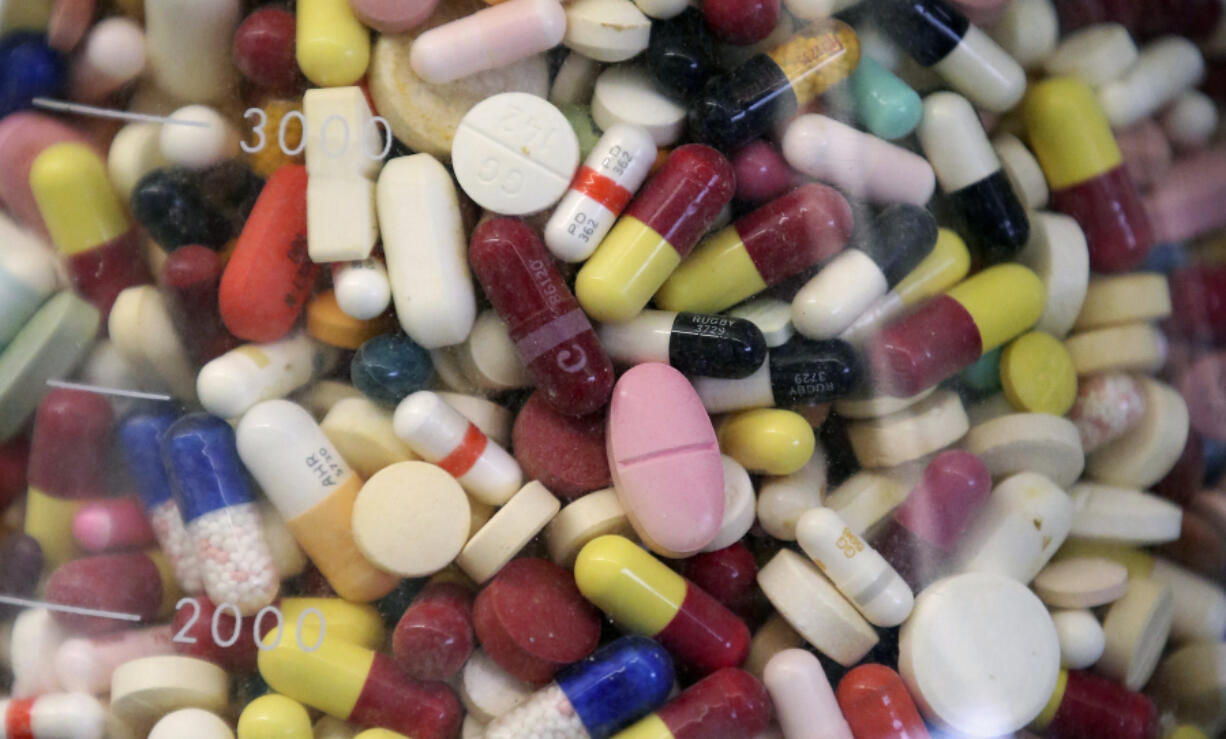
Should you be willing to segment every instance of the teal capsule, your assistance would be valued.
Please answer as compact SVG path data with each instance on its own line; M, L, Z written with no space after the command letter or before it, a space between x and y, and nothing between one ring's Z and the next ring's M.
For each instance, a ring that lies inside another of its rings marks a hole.
M960 377L967 387L979 396L989 395L1001 389L999 366L1001 351L1001 346L985 354L978 360L960 373Z
M884 66L868 56L862 56L849 81L857 117L871 133L883 139L892 140L908 135L917 127L922 114L922 103L920 97L913 89Z

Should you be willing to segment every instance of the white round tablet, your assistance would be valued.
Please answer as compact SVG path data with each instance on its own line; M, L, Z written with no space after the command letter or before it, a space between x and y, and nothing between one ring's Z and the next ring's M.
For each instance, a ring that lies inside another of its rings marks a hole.
M148 735L148 739L233 739L234 733L222 719L212 712L197 708L189 708L172 712L158 721Z
M968 573L943 579L925 588L916 599L914 608L900 635L899 671L925 718L936 724L973 737L998 737L1021 729L1042 711L1056 685L1060 667L1060 648L1057 633L1047 609L1027 587L1009 578L987 573Z
M214 108L202 105L192 105L177 109L160 129L160 146L162 154L173 163L193 169L203 169L238 156L239 135L234 126Z
M687 109L666 96L655 87L649 74L645 69L632 65L617 65L606 70L597 79L592 100L592 115L596 123L604 131L618 123L639 126L647 130L657 146L667 146L676 142L681 136L685 127Z
M462 119L452 143L452 164L460 186L473 200L487 210L504 215L523 215L542 211L555 203L567 190L579 162L579 146L577 137L564 115L545 99L527 93L509 92L492 96L475 105Z
M1087 609L1052 612L1052 620L1057 632L1060 645L1062 664L1066 669L1083 669L1091 666L1102 656L1105 646L1105 637L1102 626Z

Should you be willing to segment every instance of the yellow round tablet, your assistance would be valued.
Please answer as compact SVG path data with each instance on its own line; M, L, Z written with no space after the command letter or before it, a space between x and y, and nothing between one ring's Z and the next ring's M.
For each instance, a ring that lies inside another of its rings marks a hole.
M1010 403L1019 411L1063 415L1071 409L1077 395L1077 379L1073 361L1062 343L1049 334L1034 331L1015 339L1003 352L1000 361L1000 374L1003 390Z
M791 411L772 408L762 408L728 415L720 425L718 439L721 451L734 459L749 471L777 475L788 475L800 469L813 454L816 442L812 428L802 416Z
M237 725L238 739L311 739L313 735L312 725L307 711L303 705L287 697L276 694L267 694L256 699L247 705L242 712Z

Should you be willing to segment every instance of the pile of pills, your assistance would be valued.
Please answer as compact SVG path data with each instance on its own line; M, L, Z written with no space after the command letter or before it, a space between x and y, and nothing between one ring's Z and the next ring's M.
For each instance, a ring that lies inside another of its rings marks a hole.
M1199 739L1226 736L1226 127L1226 0L296 0L14 0L0 3L0 739Z

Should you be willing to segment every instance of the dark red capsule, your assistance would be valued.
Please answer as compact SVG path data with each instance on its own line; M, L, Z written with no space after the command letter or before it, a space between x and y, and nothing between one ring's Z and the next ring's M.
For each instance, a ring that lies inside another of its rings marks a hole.
M138 617L141 622L150 622L157 616L164 594L161 572L152 559L144 553L102 555L73 560L62 565L51 574L46 587L46 601L79 609L98 610ZM52 615L62 627L86 634L101 634L132 627L134 621L67 611L55 610Z
M232 51L235 64L243 76L258 86L274 90L284 90L293 88L302 83L302 76L295 57L296 37L296 20L294 14L284 9L272 7L263 7L248 15L235 32Z
M494 218L478 226L471 239L469 257L473 271L494 308L507 324L518 355L552 407L567 415L584 416L604 406L611 396L614 378L612 363L601 346L591 324L537 235L519 219Z
M747 672L734 668L722 668L691 686L671 701L656 711L656 715L666 726L674 739L700 739L752 737L766 729L772 717L772 705L766 690L759 680Z
M749 45L765 39L772 32L779 21L781 13L780 0L703 0L701 7L707 24L715 36L728 43L738 45Z
M254 632L256 618L243 618L241 625L237 623L235 611L231 606L218 613L217 605L205 595L196 595L192 600L176 610L172 625L173 634L180 635L172 641L176 653L211 662L229 671L245 673L254 672L257 668L258 649ZM278 619L268 617L261 619L261 636L277 626ZM219 634L222 641L229 643L232 635L237 635L232 644L224 647L213 637L213 633ZM284 627L292 630L295 625L289 624Z
M428 584L417 596L401 618L393 634L392 651L397 662L408 675L419 680L448 680L461 669L473 651L475 640L473 625L473 594L469 589L457 583L441 582Z
M188 245L176 249L166 260L161 271L161 286L175 328L195 362L202 365L242 343L226 329L219 312L218 293L222 274L224 270L221 258L215 251L199 245Z
M1074 185L1051 192L1051 205L1053 209L1073 217L1084 231L1089 250L1091 267L1098 272L1110 273L1134 270L1143 263L1153 245L1153 230L1143 204L1125 166L1121 164L1110 171Z
M752 552L741 541L712 552L700 553L682 561L681 574L725 606L743 620L751 620L754 609L754 601L757 590L756 579L758 568Z
M1051 722L1042 733L1048 739L1152 739L1158 735L1158 715L1152 701L1144 695L1130 691L1115 681L1079 670L1070 670L1061 702Z
M0 444L0 511L4 510L19 496L26 491L27 480L27 470L30 447L28 440L23 436Z
M37 411L29 460L28 479L31 486L55 498L68 499L103 497L106 491L106 463L113 418L111 406L104 396L80 390L54 388L44 398Z

